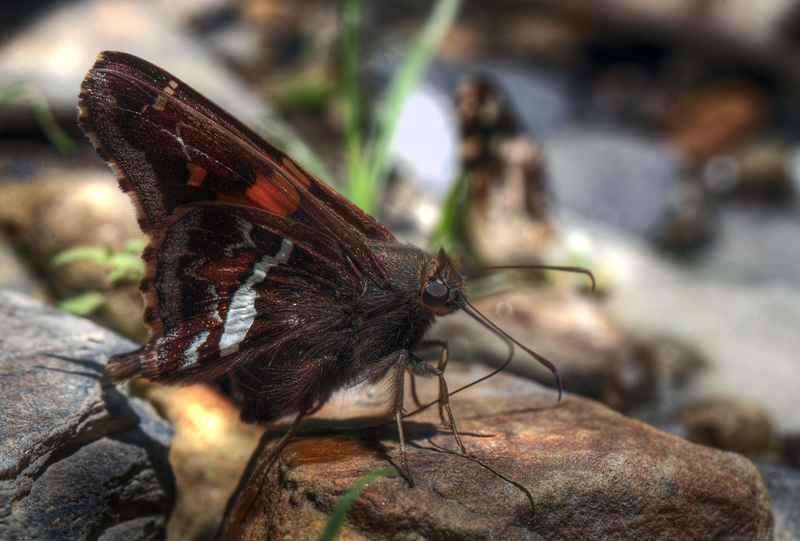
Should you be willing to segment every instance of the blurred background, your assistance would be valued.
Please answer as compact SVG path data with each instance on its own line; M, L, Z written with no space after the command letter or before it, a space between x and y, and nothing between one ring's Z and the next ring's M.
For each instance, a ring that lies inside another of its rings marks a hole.
M400 239L433 250L443 244L470 269L501 264L579 265L594 272L597 289L582 275L473 273L472 298L483 312L512 335L559 366L567 390L585 395L678 436L751 456L766 476L800 493L800 85L800 4L786 0L675 0L656 2L637 0L503 0L492 2L374 2L244 0L4 2L0 8L0 287L19 291L94 319L141 343L138 254L144 245L129 202L76 124L78 85L101 50L122 50L159 65L247 123L382 221ZM174 390L140 386L178 430L172 453L187 457L178 470L179 497L206 509L223 506L262 429L237 424L235 406L210 387ZM500 364L506 346L464 316L444 320L432 333L451 341L453 360ZM433 48L416 79L406 61L421 33L431 28ZM200 539L207 526L175 511L170 537ZM552 386L552 376L519 353L508 370ZM381 149L374 175L363 175L354 148Z

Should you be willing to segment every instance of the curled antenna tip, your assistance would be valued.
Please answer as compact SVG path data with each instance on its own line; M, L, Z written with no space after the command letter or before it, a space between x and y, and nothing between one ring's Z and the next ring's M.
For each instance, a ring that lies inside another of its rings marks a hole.
M560 374L557 369L553 368L552 372L556 381L558 389L558 401L560 402L562 398L563 393L563 389L562 380Z
M586 271L586 275L591 279L592 285L591 291L595 293L596 287L596 281L594 275L590 270L586 269L583 269Z

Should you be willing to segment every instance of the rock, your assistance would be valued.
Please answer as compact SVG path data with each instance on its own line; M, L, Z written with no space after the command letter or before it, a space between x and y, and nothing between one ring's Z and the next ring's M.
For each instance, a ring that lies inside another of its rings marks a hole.
M568 85L567 80L554 72L528 65L492 62L472 62L466 67L459 64L436 64L429 71L425 81L410 99L399 120L400 126L392 148L393 158L397 163L402 177L411 180L422 194L423 199L427 198L438 204L432 210L424 209L428 214L422 216L423 223L432 221L429 214L438 215L439 208L457 176L459 139L458 126L453 100L465 78L479 74L494 85L504 95L507 105L522 133L539 139L553 136L569 122L576 106L575 91ZM398 58L377 58L371 67L375 78L386 85L398 66ZM423 213L412 208L410 212L418 215Z
M646 402L653 398L653 378L651 362L636 337L617 324L593 301L577 295L564 294L545 289L521 288L517 290L471 299L476 308L514 338L555 364L561 374L565 390L598 399L622 411L633 402ZM465 314L458 314L450 318L441 319L431 331L431 337L449 340L452 359L473 359L495 367L503 364L509 350L502 340ZM550 386L554 385L553 375L537 361L517 348L515 358L508 368L509 372L531 378Z
M176 504L167 529L167 538L185 541L211 539L217 531L223 518L226 503L233 492L264 430L263 426L242 423L239 419L240 410L232 401L210 386L198 385L183 388L162 386L139 380L136 384L144 397L151 401L175 429L169 457L176 477Z
M171 430L148 405L137 399L130 399L103 377L105 364L110 354L135 348L132 343L83 319L72 317L24 296L0 291L0 334L3 346L0 355L0 445L0 537L6 539L163 539L174 496L173 479L167 456Z
M13 247L9 238L4 232L0 231L0 289L8 289L31 296L43 301L47 300L49 297L47 290L42 283L34 278L28 266Z
M678 180L682 174L682 165L678 155L662 141L648 140L642 136L587 129L570 129L544 142L545 162L554 192L554 198L561 210L562 220L570 212L617 230L651 240L663 238L664 230L669 229L681 187Z
M795 433L786 435L783 439L783 454L786 460L793 466L800 469L800 434Z
M762 138L751 142L743 147L738 154L739 175L737 188L745 195L760 199L770 199L776 202L786 201L792 198L794 189L791 176L792 158L788 144L784 141L772 139Z
M773 520L769 494L756 467L742 456L692 444L630 419L595 402L571 395L558 404L554 392L511 376L499 375L489 382L452 398L453 411L471 458L460 456L451 434L438 428L438 413L430 410L405 422L410 466L416 485L411 489L402 477L383 478L369 484L348 513L341 534L341 539L520 539L543 538L576 539L772 539ZM379 402L350 408L347 413L360 419L341 423L326 416L341 417L341 408L327 407L305 426L315 426L290 442L264 479L251 479L249 483L264 483L246 515L247 500L236 501L233 517L247 517L239 523L232 519L227 533L241 539L316 538L341 495L363 475L399 462L397 436L391 423L381 428L354 428L378 424ZM454 364L447 368L451 390L484 372L475 366L465 370Z
M107 274L107 268L91 261L83 261L59 266L53 265L53 258L62 251L79 246L108 247L115 251L122 251L128 241L142 237L129 199L119 188L112 175L98 169L51 175L40 180L8 185L0 187L0 224L14 232L15 242L40 273L47 275L58 295L67 296L103 287Z
M793 540L800 539L800 473L799 469L772 465L760 464L759 469L770 493L774 511L775 525L774 540Z
M718 229L714 242L704 254L696 260L693 270L699 271L708 281L724 283L731 282L755 285L773 282L777 288L782 284L790 284L796 292L800 286L800 250L794 249L800 234L800 223L796 209L764 205L756 205L745 202L730 202L719 207L716 214L718 218Z
M267 134L268 138L317 174L324 173L324 168L294 132L256 92L245 84L226 66L215 60L204 43L191 37L188 31L179 27L186 22L175 3L147 4L129 0L84 0L41 11L41 16L15 28L14 35L0 45L0 79L6 87L21 83L30 84L43 94L56 119L75 127L77 95L80 83L101 50L118 50L132 53L160 66L197 90L247 124ZM7 129L20 130L22 126L36 126L28 103L4 108L0 115L0 131ZM79 135L79 141L87 141Z
M758 405L746 400L726 398L712 398L686 406L679 415L680 422L687 427L690 441L750 456L756 455L766 450L772 439L772 424L766 412Z
M761 126L769 112L769 105L766 91L759 84L744 78L725 78L712 81L679 96L665 109L663 121L668 137L688 161L695 163L701 163L714 155L727 149Z
M60 265L54 264L54 258L65 250L82 246L111 250L115 253L123 253L128 242L142 238L129 198L119 188L112 175L99 169L50 176L41 180L0 186L0 224L12 231L17 249L24 254L37 273L44 276L58 298L62 300L91 292L101 293L105 300L96 310L82 315L89 315L97 322L114 329L127 337L141 342L147 340L147 332L141 322L142 300L137 284L131 279L110 285L108 278L112 267L89 259L84 259Z
M800 371L797 354L800 349L800 335L796 331L800 326L800 289L787 279L777 281L773 278L780 261L791 254L796 258L798 251L785 248L792 245L787 224L782 244L763 241L777 238L765 228L757 239L752 233L747 237L762 253L775 252L770 259L764 258L757 267L745 268L739 263L718 259L714 270L704 265L701 273L697 267L683 268L635 240L594 228L591 236L602 259L613 264L614 283L603 301L603 307L615 320L638 336L668 336L690 346L705 360L705 367L684 386L676 400L684 405L709 396L730 396L755 402L766 409L777 434L800 432L800 395L797 391ZM733 233L727 243L733 245L744 240ZM787 270L792 266L785 260Z
M688 378L698 372L704 365L704 361L700 355L690 347L675 340L665 337L654 337L647 340L643 345L643 352L646 356L657 384L661 386L670 385L678 385L686 382Z
M468 184L463 205L465 215L454 228L462 231L467 252L486 265L537 264L539 252L553 234L549 195L550 191L543 161L541 146L528 135L521 132L505 96L494 82L486 78L475 76L465 79L459 89L456 100L461 136L461 159Z

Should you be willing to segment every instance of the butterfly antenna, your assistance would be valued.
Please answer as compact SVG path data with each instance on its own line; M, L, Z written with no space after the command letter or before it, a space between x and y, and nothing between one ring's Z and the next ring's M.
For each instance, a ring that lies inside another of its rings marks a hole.
M505 361L497 368L488 374L480 378L449 393L451 396L477 384L489 379L506 368L510 363L514 354L514 342L505 336L500 334L485 320L485 316L479 312L467 300L468 307L464 307L462 310L479 323L504 341L508 348L508 354Z
M596 287L596 281L593 273L589 270L581 267L567 266L532 265L531 265L507 265L501 266L483 267L471 270L470 274L477 272L520 269L527 270L550 270L584 274L589 277L592 283L592 291L595 291Z
M539 354L524 345L509 335L480 312L469 302L469 301L465 301L467 306L463 310L469 315L491 330L497 335L519 347L552 372L557 384L559 393L558 399L560 402L563 392L563 387L560 373L554 364ZM451 393L451 395L486 379L503 370L510 362L511 360L510 356L502 366L488 375L478 380Z

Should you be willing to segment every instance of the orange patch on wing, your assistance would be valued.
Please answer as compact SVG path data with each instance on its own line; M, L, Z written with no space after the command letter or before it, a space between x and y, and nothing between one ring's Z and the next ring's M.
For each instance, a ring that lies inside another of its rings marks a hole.
M216 200L222 202L237 204L246 206L255 207L259 206L252 201L247 199L229 195L225 194L218 194Z
M314 184L308 177L300 168L300 167L288 157L284 157L282 160L282 164L284 168L291 172L295 179L299 181L305 188L310 190Z
M295 187L287 180L280 175L276 174L269 178L259 174L256 178L254 185L246 191L246 197L262 208L269 211L282 216L286 216L296 211L300 203L299 195Z
M187 180L187 185L196 187L202 185L205 179L208 171L201 167L191 163L187 163L186 166L187 169L190 173L190 177L188 181Z

